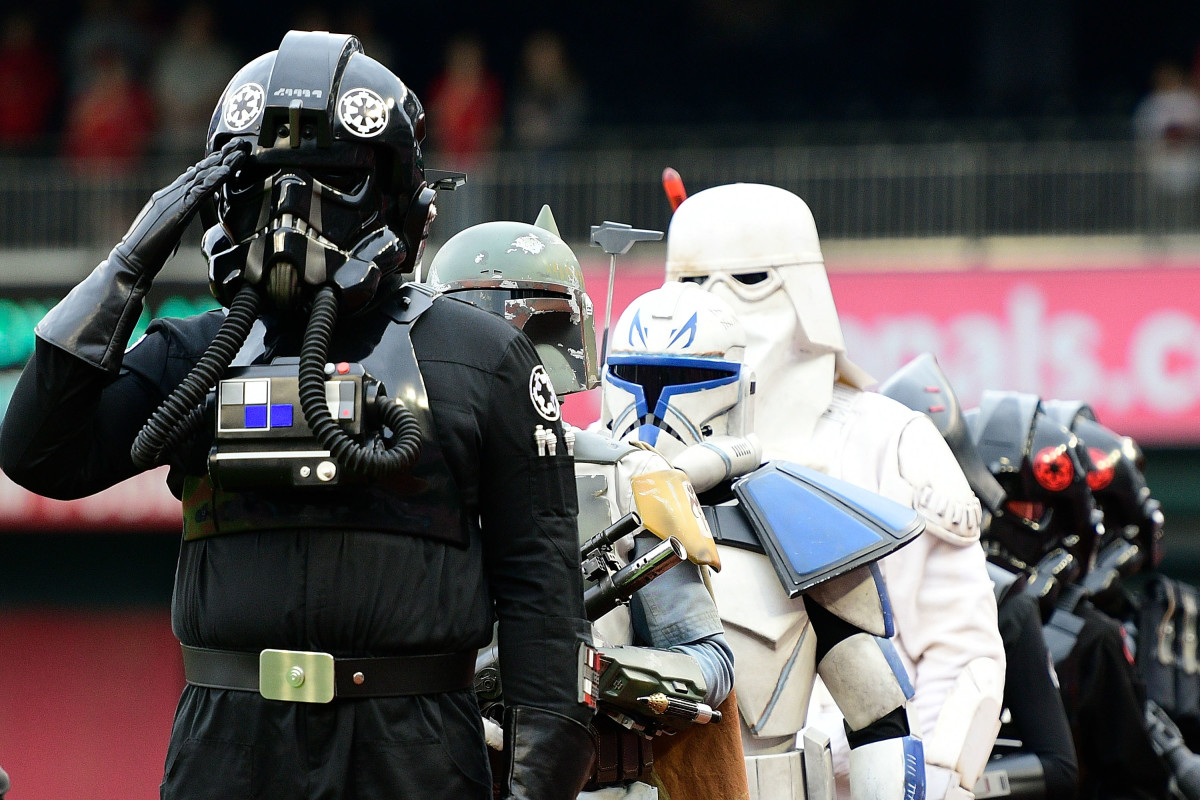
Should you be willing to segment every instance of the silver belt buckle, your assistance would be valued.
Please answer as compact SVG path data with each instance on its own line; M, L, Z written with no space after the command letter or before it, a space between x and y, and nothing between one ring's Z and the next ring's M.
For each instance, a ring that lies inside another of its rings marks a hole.
M260 652L259 673L259 692L265 699L312 703L329 703L335 695L335 680L334 659L331 654L320 652L267 649Z

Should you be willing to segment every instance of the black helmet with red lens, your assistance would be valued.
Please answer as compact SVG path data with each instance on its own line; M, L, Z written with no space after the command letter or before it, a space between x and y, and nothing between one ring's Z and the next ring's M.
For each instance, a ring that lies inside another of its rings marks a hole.
M998 513L994 513L983 538L990 557L1022 570L1033 568L1042 557L1059 547L1074 556L1081 574L1087 571L1094 558L1103 525L1087 480L1092 464L1078 437L1046 414L1037 395L1015 392L985 391L979 407L964 414L980 456L1005 491L1006 498Z
M1081 439L1095 467L1087 479L1104 519L1104 534L1101 544L1103 550L1122 539L1137 546L1137 556L1122 568L1122 574L1130 574L1141 569L1156 567L1161 561L1163 553L1162 539L1164 518L1159 501L1153 497L1145 479L1143 450L1131 437L1121 435L1099 423L1093 410L1086 404L1073 401L1051 400L1044 404L1048 414L1071 429Z

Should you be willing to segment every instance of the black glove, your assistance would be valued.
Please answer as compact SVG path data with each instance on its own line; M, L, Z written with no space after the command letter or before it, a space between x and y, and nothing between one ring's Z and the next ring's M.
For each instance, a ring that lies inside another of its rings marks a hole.
M501 797L513 800L575 800L590 775L594 753L592 736L587 726L569 717L545 710L522 706L506 708L504 719L506 774L500 777Z
M142 300L152 281L175 250L185 229L204 201L211 196L248 154L251 144L244 140L234 140L188 169L169 185L155 193L143 208L122 240L97 267L42 319L35 330L39 337L91 364L112 373L119 369L124 349L142 311Z

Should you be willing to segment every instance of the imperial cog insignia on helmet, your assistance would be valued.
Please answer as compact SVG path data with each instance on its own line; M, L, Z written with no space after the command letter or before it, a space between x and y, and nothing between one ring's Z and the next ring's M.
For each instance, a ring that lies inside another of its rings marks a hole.
M338 103L337 111L339 119L346 129L359 136L366 138L376 136L386 129L389 117L389 109L380 95L367 88L357 88L344 93Z
M225 125L232 131L241 131L250 127L261 115L265 105L265 90L257 83L246 83L234 90L227 98L223 114Z

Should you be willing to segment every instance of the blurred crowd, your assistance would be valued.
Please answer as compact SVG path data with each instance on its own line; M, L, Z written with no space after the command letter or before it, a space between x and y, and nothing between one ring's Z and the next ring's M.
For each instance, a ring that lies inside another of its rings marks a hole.
M193 159L201 152L214 106L230 74L255 53L245 53L222 36L212 3L193 2L168 10L130 0L85 0L80 14L50 42L47 21L28 5L6 11L0 31L0 155L63 155L82 173L134 171L145 158L156 156ZM425 104L432 123L426 149L466 168L481 154L501 146L545 150L571 146L582 129L588 110L587 91L558 33L533 28L520 48L519 67L508 81L502 80L492 69L484 39L474 34L451 35L433 80L410 84ZM370 56L396 69L390 41L380 36L369 6L359 4L332 16L314 7L297 11L288 26L296 29L349 31L359 37Z
M1108 91L1107 111L1135 117L1129 132L1156 152L1167 191L1200 187L1200 47L1189 64L1186 47L1159 42L1159 52L1177 60L1151 70L1152 20L1143 20L1133 33L1150 42L1124 48L1124 85L1112 75L1066 76L1073 68L1037 68L1038 75L1065 73L1052 87L1016 73L1004 27L984 1L955 17L991 59L953 69L955 49L947 42L936 67L942 97L922 89L923 61L873 46L880 30L900 23L851 3L847 8L806 4L801 9L773 0L736 5L710 0L683 11L668 0L640 8L637 24L623 25L600 8L578 27L564 13L511 13L482 6L458 14L406 8L402 36L385 8L361 0L344 5L296 5L269 17L274 26L355 33L369 54L398 72L425 102L431 120L426 150L447 166L469 170L481 154L504 148L551 151L579 144L601 125L720 124L793 121L875 114L912 115L1083 113L1085 102L1068 96ZM192 158L199 153L216 98L234 67L268 49L244 37L262 26L262 10L256 25L211 1L169 6L138 0L82 0L44 5L11 4L0 24L0 154L67 155L82 171L132 169L148 155ZM829 44L850 31L857 37L859 55L829 63ZM1083 41L1104 41L1100 33L1078 30L1080 21L1065 16L1060 27ZM1200 31L1181 23L1173 39L1194 41ZM1038 50L1066 54L1063 34ZM884 59L895 66L886 75L869 65ZM917 32L933 23L918 17L906 22ZM883 94L905 110L879 103ZM1089 70L1082 55L1076 73Z

